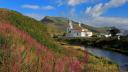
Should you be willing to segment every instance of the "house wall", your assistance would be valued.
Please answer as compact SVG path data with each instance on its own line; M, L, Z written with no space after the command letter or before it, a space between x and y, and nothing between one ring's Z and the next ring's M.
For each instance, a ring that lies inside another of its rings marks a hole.
M81 32L79 32L76 30L67 29L67 33L66 36L69 37L81 37Z
M86 33L85 32L81 32L81 37L86 37Z
M72 30L71 35L72 33L72 37L81 37L81 33L75 30Z
M90 37L94 34L92 32L86 32L88 37Z

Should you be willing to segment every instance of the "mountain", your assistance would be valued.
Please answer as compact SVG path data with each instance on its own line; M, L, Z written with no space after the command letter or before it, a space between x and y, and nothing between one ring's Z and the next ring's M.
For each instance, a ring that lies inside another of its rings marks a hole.
M69 25L69 20L67 18L59 17L55 17L48 16L44 17L41 21L42 23L46 25L49 30L49 32L48 30L49 34L53 35L57 35L61 34L62 35L66 30ZM108 28L105 27L99 28L87 25L88 24L84 24L80 25L84 28L85 28L95 33L105 33ZM73 21L74 27L74 28L78 28L79 26L78 22Z
M66 49L58 45L50 36L47 30L48 30L45 24L40 23L42 22L37 21L34 19L27 16L25 16L18 12L11 10L0 8L0 72L9 72L7 71L14 72L54 72L81 72L79 71L83 70L84 62L82 62L77 58L78 54L76 51L68 49Z

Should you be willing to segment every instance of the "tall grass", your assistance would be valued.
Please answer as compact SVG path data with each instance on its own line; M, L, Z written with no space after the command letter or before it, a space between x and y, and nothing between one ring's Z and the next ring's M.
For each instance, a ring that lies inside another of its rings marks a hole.
M37 72L70 72L79 72L83 69L82 68L81 62L74 57L69 57L61 54L57 56L56 54L55 54L45 46L34 39L28 33L21 30L17 28L13 25L7 22L3 23L0 24L0 33L1 39L0 37L1 43L1 49L0 51L2 51L1 55L0 66L0 70L3 72L11 71L12 72L32 72L30 71Z

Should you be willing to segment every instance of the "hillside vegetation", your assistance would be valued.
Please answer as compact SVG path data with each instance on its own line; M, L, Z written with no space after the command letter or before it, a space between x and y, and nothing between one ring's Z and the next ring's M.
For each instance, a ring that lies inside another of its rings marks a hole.
M73 51L61 48L62 47L57 44L55 42L52 38L50 38L48 31L47 33L47 28L40 22L26 16L24 16L21 14L15 11L4 9L0 9L0 72L40 72L78 72L82 71L85 64L85 62L77 59L77 56L80 56L75 52L77 51ZM75 55L72 55L73 54Z
M33 37L34 38L41 43L42 43L48 47L49 48L56 49L56 50L58 49L53 47L56 47L54 43L53 45L53 42L50 42L49 35L48 35L46 27L39 22L31 18L24 16L21 14L14 11L10 11L5 9L0 9L0 14L1 12L0 17L1 21L3 21L7 22L7 21L14 25L18 28L23 30ZM58 52L57 50L56 52Z

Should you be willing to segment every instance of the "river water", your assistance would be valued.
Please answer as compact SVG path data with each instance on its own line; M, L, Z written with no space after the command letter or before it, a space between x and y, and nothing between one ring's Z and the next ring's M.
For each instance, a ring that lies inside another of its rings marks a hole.
M128 72L128 56L126 56L126 55L115 52L101 49L97 48L86 48L84 47L86 51L87 51L93 55L99 57L104 57L110 61L115 63L119 65L121 71L126 72Z

